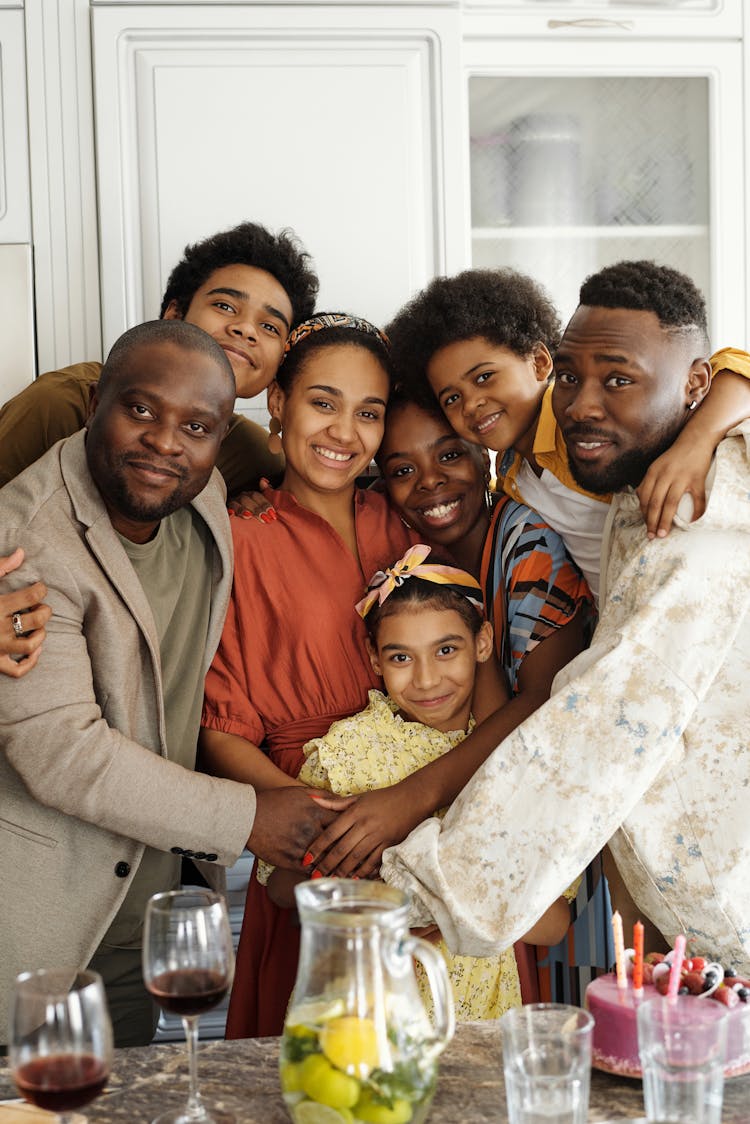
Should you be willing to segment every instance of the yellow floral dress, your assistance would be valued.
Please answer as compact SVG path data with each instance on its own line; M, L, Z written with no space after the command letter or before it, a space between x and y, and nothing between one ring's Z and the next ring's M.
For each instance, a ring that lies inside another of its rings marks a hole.
M370 689L368 706L358 714L334 723L326 735L309 741L303 748L306 759L298 778L308 785L338 794L355 794L392 785L444 754L465 738L475 724L471 718L468 731L461 730L445 733L416 722L405 720L398 714L396 705L379 691ZM491 957L471 957L452 954L441 939L437 945L446 961L453 991L457 1021L496 1019L510 1008L521 1004L520 986L513 948ZM431 1010L430 990L418 964L417 973L423 1000ZM265 883L271 869L259 862L258 878Z

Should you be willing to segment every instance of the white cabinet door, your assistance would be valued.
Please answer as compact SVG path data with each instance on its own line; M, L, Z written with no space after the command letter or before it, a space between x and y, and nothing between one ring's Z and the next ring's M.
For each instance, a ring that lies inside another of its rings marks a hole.
M30 224L26 90L24 34L24 18L22 10L0 10L0 243L25 243L30 241Z
M3 343L0 359L0 405L34 377L34 337L32 283L31 222L29 194L29 164L23 10L0 10L0 337Z
M466 255L461 99L458 10L425 7L187 6L95 6L93 25L104 346L129 325L157 314L166 277L187 243L248 218L277 229L292 226L312 255L321 277L320 307L349 309L381 323L434 274L460 268Z
M650 258L691 274L708 299L715 345L746 343L744 128L741 44L732 42L680 43L640 42L636 44L579 42L562 48L532 40L496 40L475 44L468 54L472 183L472 261L479 266L512 266L544 282L565 318L575 309L579 283L590 273L616 260Z

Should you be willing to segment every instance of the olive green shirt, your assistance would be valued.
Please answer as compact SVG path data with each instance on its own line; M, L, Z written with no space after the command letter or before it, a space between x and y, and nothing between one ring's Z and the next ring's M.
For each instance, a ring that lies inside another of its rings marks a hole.
M59 440L71 435L83 427L87 416L90 390L98 381L102 366L99 362L85 362L43 374L0 408L0 487L7 483L40 457ZM266 476L273 482L283 471L283 458L268 453L267 434L261 426L242 415L234 414L217 456L217 467L225 480L229 496L256 489L261 476Z

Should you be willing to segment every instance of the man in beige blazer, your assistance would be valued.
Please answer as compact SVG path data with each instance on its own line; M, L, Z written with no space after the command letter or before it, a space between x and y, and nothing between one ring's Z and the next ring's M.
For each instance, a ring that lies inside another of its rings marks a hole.
M213 464L231 416L235 392L232 370L223 351L207 333L183 321L161 320L131 329L113 346L93 397L86 429L60 442L0 492L0 557L20 544L26 558L5 580L20 589L44 577L51 612L43 654L32 674L19 680L0 675L0 1039L4 1037L14 976L24 969L58 966L78 969L92 962L105 976L118 1044L150 1041L154 1010L140 980L140 933L143 908L150 893L178 885L181 855L224 867L233 864L245 846L273 862L296 862L322 822L331 819L299 786L256 795L251 787L193 772L204 677L220 637L232 580L232 550L223 483ZM286 822L290 830L281 851L267 841Z

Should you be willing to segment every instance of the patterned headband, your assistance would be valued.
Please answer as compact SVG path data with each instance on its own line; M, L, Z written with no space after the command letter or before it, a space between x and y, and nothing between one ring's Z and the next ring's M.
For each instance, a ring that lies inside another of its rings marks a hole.
M386 335L374 325L365 319L344 313L319 313L302 322L292 330L287 340L284 351L284 357L290 349L313 333L328 328L349 328L378 338L385 348L389 348L389 341Z
M382 605L391 593L411 577L416 577L445 587L466 598L482 613L483 607L480 584L470 575L461 569L441 564L425 564L425 560L431 552L431 548L424 544L417 544L409 549L403 557L392 566L383 571L376 571L368 585L368 593L355 607L357 612L364 618L376 604Z

